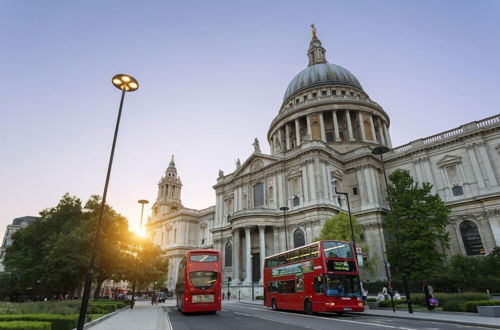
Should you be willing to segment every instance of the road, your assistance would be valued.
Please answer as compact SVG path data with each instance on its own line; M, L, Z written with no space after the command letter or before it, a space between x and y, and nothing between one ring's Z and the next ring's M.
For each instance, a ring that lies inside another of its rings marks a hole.
M488 329L445 323L368 316L360 314L345 315L340 317L332 314L306 315L302 313L274 311L264 306L234 302L225 302L221 311L216 314L193 314L183 315L174 307L167 307L167 313L173 330L212 330L231 329L240 330L297 330L312 329L316 330L349 329L399 329L403 330L422 329L432 330L437 329Z

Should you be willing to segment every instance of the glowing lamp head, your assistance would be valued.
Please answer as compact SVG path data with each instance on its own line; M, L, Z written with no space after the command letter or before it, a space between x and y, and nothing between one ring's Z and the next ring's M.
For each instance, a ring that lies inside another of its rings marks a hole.
M129 75L125 74L117 74L112 78L112 82L115 87L121 90L129 92L137 90L139 87L137 80L133 77Z

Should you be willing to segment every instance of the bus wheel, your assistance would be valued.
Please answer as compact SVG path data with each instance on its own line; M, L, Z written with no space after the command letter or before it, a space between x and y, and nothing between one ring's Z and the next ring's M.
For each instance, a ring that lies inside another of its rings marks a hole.
M278 309L277 304L275 299L272 299L272 303L271 304L272 310L277 311Z
M313 314L312 305L310 300L308 299L307 299L304 304L304 312L309 315Z

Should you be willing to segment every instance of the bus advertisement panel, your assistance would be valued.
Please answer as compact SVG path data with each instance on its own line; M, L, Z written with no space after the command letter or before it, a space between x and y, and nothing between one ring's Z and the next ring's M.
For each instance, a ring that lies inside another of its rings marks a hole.
M186 256L181 260L179 267L178 280L176 286L176 301L178 310L184 313L189 312L215 312L221 310L221 266L221 259L220 252L215 250L199 249L187 251Z
M358 269L351 244L347 242L337 241L320 241L265 258L264 279L264 305L276 309L304 311L309 314L316 312L335 312L341 314L346 311L363 312L364 307L361 297L361 290Z

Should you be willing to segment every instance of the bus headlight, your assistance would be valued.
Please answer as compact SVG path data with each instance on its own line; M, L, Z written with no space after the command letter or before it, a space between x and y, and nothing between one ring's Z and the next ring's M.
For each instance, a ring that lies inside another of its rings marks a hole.
M358 306L362 307L365 305L361 302L357 304L359 305Z

